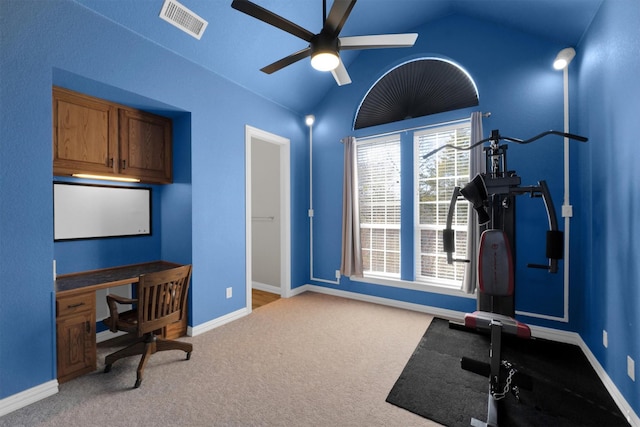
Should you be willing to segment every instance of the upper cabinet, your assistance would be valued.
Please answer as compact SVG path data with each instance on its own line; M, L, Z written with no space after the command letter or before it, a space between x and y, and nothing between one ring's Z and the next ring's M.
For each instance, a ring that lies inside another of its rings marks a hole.
M75 173L89 173L109 175L115 172L114 165L118 157L118 109L113 105L97 99L62 89L54 88L53 93L53 157L54 175L69 175Z
M79 173L96 174L104 176L134 178L146 183L172 183L172 124L170 119L81 94L61 88L53 87L53 167L54 175L70 175Z
M120 172L126 174L139 177L143 181L149 182L170 183L172 179L172 169L171 120L166 118L137 110L120 108L119 113Z

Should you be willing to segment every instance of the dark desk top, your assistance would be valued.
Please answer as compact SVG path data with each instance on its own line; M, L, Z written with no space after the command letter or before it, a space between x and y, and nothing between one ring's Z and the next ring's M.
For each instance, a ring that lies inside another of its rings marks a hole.
M138 283L140 275L150 273L161 271L180 266L179 264L163 261L156 261L146 263L123 266L62 275L58 276L55 282L55 290L58 295L63 293L66 295L78 293L133 283Z

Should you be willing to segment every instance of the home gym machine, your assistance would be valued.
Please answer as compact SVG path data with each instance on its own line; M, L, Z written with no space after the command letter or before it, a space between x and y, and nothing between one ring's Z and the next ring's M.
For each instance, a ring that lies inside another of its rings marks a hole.
M490 333L489 363L463 357L461 361L462 368L489 378L487 422L472 418L471 425L475 427L498 426L498 402L510 392L519 400L519 388L531 389L531 378L517 370L513 364L501 358L502 333L530 339L531 335L529 327L515 319L515 230L516 196L526 194L544 200L549 226L546 237L546 252L547 264L527 264L532 268L541 268L555 274L558 270L558 262L563 256L563 233L559 230L554 207L546 182L540 180L536 186L521 186L521 178L507 168L507 144L499 144L502 140L522 144L527 144L550 134L558 135L583 142L588 139L577 135L555 131L548 131L526 140L501 136L498 130L493 130L489 138L474 143L468 150L487 142L491 143L485 149L486 172L477 175L464 188L454 187L447 217L447 224L443 234L443 245L449 263L458 261L471 262L465 259L454 259L455 237L452 225L456 202L463 197L470 202L477 213L481 234L478 252L478 279L477 312L465 314L465 327ZM427 158L447 145L426 155Z

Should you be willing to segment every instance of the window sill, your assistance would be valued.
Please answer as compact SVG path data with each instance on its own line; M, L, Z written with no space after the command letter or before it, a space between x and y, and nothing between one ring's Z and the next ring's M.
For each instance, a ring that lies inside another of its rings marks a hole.
M358 277L352 276L348 278L352 281L392 287L441 294L465 298L473 299L477 298L475 294L468 294L459 289L443 286L432 285L424 282L406 281L402 280L377 277Z

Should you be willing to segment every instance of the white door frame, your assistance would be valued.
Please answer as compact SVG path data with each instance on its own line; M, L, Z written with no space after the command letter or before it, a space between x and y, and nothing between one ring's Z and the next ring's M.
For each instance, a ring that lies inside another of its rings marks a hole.
M251 189L252 141L256 139L279 146L280 160L280 212L281 224L280 233L281 263L280 267L281 285L281 297L289 297L291 293L291 246L290 191L290 140L245 124L245 187L246 261L246 303L249 313L252 309L252 194Z

